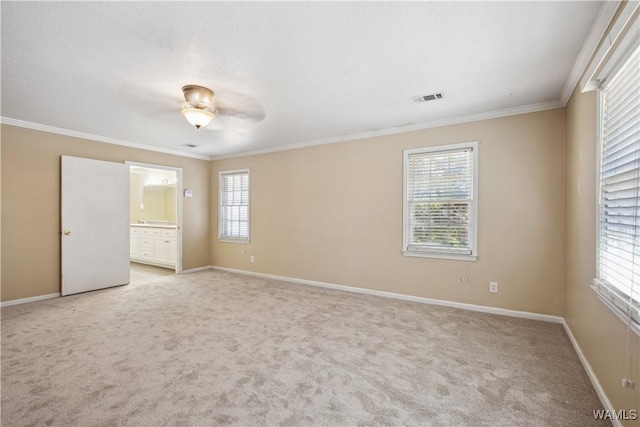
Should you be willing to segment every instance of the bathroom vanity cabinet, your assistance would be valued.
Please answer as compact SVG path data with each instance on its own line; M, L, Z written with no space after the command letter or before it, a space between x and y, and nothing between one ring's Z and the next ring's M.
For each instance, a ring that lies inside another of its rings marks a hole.
M172 268L176 268L177 248L176 227L168 225L160 225L132 224L130 227L130 260L136 262Z

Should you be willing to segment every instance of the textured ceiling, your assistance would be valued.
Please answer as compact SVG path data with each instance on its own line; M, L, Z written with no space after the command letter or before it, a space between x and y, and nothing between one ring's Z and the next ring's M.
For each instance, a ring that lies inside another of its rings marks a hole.
M219 2L1 2L2 36L1 114L5 121L22 121L188 153L219 156L335 140L345 136L542 103L557 102L600 9L602 2L379 2L371 3L313 2L287 3ZM183 84L200 84L215 90L217 106L222 112L206 129L196 130L181 115ZM445 99L421 104L413 103L412 96L442 91ZM197 148L181 147L185 143L197 144Z

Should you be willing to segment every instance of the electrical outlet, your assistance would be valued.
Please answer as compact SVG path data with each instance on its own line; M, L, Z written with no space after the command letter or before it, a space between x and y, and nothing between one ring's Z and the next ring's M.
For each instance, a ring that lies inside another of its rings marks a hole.
M624 388L634 389L635 385L633 381L629 379L623 378L621 382L621 386Z
M250 263L254 263L255 261L255 260L254 256L250 256Z
M489 287L489 291L492 293L497 293L498 291L498 283L496 282L490 282Z

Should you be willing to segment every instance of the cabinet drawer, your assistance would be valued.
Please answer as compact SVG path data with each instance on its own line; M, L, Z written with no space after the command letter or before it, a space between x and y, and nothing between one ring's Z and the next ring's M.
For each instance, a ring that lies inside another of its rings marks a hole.
M139 246L141 250L143 247L147 247L152 248L154 243L154 242L153 238L144 237L140 237L139 240Z
M140 235L145 236L152 236L153 234L154 229L150 228L142 228L141 226L139 233Z
M153 261L153 250L140 248L138 255L138 258L147 260L152 261Z
M139 228L137 227L130 227L130 231L131 235L133 235L137 236L139 233Z
M154 228L153 231L154 236L158 236L173 237L176 235L175 231L177 230L173 229L161 228Z
M161 233L159 234L164 237L175 237L176 235L176 230L174 229L160 229Z

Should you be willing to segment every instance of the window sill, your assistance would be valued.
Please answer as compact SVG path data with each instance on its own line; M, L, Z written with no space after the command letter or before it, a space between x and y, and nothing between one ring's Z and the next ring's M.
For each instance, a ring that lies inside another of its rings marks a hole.
M634 321L628 318L628 316L618 307L614 303L610 301L609 296L604 294L594 285L590 286L596 294L597 298L609 309L626 325L637 335L640 336L640 325Z
M453 260L474 261L474 263L477 259L477 255L454 254L450 253L440 253L416 251L402 251L403 256L416 257L426 258L445 259Z
M245 244L250 242L250 240L248 239L235 239L227 237L219 237L218 240L218 242L229 243L236 243Z

